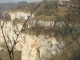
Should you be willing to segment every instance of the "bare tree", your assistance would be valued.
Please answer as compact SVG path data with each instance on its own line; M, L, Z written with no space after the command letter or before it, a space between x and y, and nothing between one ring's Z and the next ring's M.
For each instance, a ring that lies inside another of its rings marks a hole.
M17 41L21 32L23 28L26 24L28 20L29 20L32 15L41 4L40 2L34 9L31 13L30 17L29 15L26 21L24 23L20 31L19 30L19 34L18 35L14 29L14 33L15 33L17 37L14 41L16 43L12 44L11 40L12 41L7 34L8 41L9 39L11 46L11 50L9 47L5 36L4 33L3 26L4 28L4 21L1 27L2 32L3 36L7 49L9 56L10 60L14 60L14 49L15 45L20 41Z

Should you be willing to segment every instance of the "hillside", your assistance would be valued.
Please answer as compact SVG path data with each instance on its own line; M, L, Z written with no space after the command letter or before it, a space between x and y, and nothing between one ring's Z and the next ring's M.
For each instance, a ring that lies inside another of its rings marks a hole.
M80 6L79 2L75 2L78 4L76 5L72 3L69 5L57 5L58 2L53 2L52 0L48 1L42 1L41 4L33 14L34 16L25 23L25 22L27 19L25 19L25 15L28 18L29 17L28 13L31 14L31 13L30 12L33 11L36 6L37 6L39 2L31 3L26 4L22 5L16 7L11 10L10 11L12 15L13 13L12 17L15 17L13 20L9 19L10 20L7 20L5 18L0 21L1 23L4 21L4 25L3 30L4 28L4 30L6 41L8 37L7 37L8 35L10 39L13 44L16 42L17 35L18 36L20 30L20 35L17 41L20 41L16 44L15 49L16 50L17 50L21 51L21 58L23 60L80 60L80 30L80 9L79 11ZM16 52L16 57L15 57L16 59L15 60L19 58L20 56L20 55L18 55L18 53L20 54L20 52L16 51L18 52L15 51L14 53ZM9 45L10 46L11 46L10 43L11 42L7 42ZM18 14L18 17L17 14L18 12L22 14ZM2 34L0 34L0 37L2 37ZM5 52L2 52L3 56L4 55L3 53ZM25 12L24 13L24 14L21 13ZM9 16L10 17L11 19L11 16ZM27 11L31 11L29 12ZM16 12L16 16L15 14ZM5 22L4 20L5 20L6 20ZM23 25L24 23L24 27ZM1 28L0 30L1 32ZM6 56L5 58L7 58ZM8 40L9 41L9 38Z
M17 6L27 4L27 2L25 1L21 1L17 3L12 2L0 3L0 18L3 14L3 13L7 12L9 10Z

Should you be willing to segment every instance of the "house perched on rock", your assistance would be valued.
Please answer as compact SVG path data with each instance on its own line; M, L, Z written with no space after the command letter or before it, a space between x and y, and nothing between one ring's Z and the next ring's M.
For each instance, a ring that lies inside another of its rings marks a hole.
M59 4L62 5L69 5L71 0L59 0Z

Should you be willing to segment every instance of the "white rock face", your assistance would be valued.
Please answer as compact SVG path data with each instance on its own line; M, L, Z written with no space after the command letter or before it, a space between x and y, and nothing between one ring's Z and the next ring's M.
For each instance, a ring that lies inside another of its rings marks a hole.
M52 37L48 37L48 35L43 35L45 34L37 36L36 35L32 35L27 33L28 34L23 33L21 34L20 35L18 39L18 41L19 41L15 47L17 50L21 50L22 52L22 57L21 55L22 60L49 60L53 55L57 54L62 50L60 49L64 46L64 42L62 41L58 42L54 36ZM16 40L17 37L15 33L14 34L14 30L19 31L20 31L20 30L22 26L23 25L18 24L15 26L13 25L13 21L9 21L4 23L4 28L3 26L5 36L7 41L10 39L7 39L7 34L11 40L12 44L16 43L13 41ZM54 24L54 22L50 21L52 22L48 21L50 22L46 21L39 21L37 22L39 26L40 23L40 26L44 26L45 27L46 26L51 27L51 24L55 25ZM32 21L33 25L32 23L33 26L37 26L36 21ZM58 23L56 24L60 26L60 24ZM0 33L1 34L0 37L3 35ZM1 28L0 31L1 33Z
M20 34L20 35L17 41L20 41L16 44L15 48L17 48L15 49L21 51L22 50L22 46L25 42L25 34Z
M0 28L0 44L4 42L3 35L2 36L1 26Z
M20 19L26 19L26 21L29 15L30 17L31 13L26 13L18 11L16 12L9 12L9 14L11 18L11 20L13 20L17 18ZM34 16L34 14L32 14L31 18L35 17Z
M65 44L61 41L59 44L58 41L55 40L57 39L53 38L55 37L49 38L46 39L44 35L34 36L36 35L25 35L25 42L22 47L22 60L48 60L54 55L59 53L61 49L64 45Z
M0 46L0 51L4 51L5 49L1 47Z
M13 25L13 21L6 21L8 22L4 22L3 31L5 36L5 40L6 39L8 43L10 43L8 37L7 39L7 35L10 39L12 43L12 45L14 44L14 40L16 40L17 36L14 31L14 30L19 31L20 31L20 30L22 26L22 25L17 24L16 26ZM0 28L0 44L3 43L4 43L3 34L2 35L1 25ZM3 21L0 21L1 24ZM11 47L11 44L9 44L10 45ZM21 49L21 48L20 47L20 49Z
M56 23L53 21L40 20L29 20L28 24L27 22L27 27L30 28L35 27L39 27L50 28L54 28L54 26L57 28L62 28L64 24L65 27L65 23L63 22L56 22Z
M70 0L59 0L59 4L63 5L66 4L70 3Z

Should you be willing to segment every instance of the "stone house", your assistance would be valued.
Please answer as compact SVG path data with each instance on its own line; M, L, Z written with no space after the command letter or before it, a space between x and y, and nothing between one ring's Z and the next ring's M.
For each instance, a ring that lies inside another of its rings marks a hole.
M59 4L62 5L69 5L71 0L59 0Z

